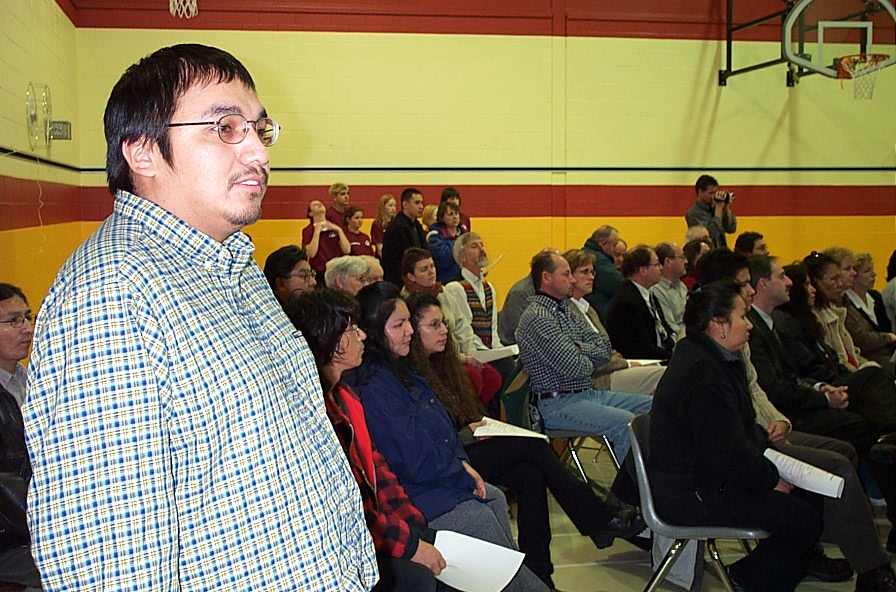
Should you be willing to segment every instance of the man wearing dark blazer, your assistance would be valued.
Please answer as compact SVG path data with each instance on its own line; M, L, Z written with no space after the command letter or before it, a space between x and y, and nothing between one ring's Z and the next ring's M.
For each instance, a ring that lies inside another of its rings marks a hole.
M660 280L662 267L654 250L642 245L632 249L625 254L622 266L622 273L626 279L610 303L607 313L606 327L614 348L627 359L651 359L668 360L671 356L675 341L673 331L665 320L662 311L655 299L648 290Z
M33 335L33 317L22 290L9 284L0 283L0 583L12 583L39 589L41 585L40 575L30 554L30 539L26 514L27 489L32 472L24 435L24 425L20 407L24 399L26 371L19 361L28 355Z
M420 191L414 188L406 188L401 195L401 211L397 213L384 234L382 255L381 259L385 280L399 287L403 287L403 282L401 278L400 263L405 250L411 247L416 247L428 250L425 232L419 220L423 210L423 197Z

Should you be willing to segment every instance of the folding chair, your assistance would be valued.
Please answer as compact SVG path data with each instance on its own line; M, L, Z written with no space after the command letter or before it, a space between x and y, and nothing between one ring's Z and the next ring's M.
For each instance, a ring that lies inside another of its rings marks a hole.
M728 576L715 543L716 539L764 539L770 535L764 530L727 527L695 526L675 526L664 521L657 515L646 467L646 460L649 455L649 437L650 415L642 414L633 418L629 424L629 431L631 438L631 448L635 464L639 489L642 515L648 527L655 533L675 540L654 574L645 587L643 592L652 592L658 588L678 558L685 544L690 540L705 540L712 564L716 570L720 579L729 592L735 592L735 588Z

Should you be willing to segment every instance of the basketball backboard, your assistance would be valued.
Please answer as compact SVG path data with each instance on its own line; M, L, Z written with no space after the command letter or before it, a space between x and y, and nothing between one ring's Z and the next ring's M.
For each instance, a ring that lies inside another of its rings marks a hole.
M839 78L838 64L841 57L856 54L881 53L889 54L889 58L879 65L885 67L896 63L896 11L890 0L798 0L784 19L782 26L782 56L792 65L791 69L796 78L815 72L833 78Z

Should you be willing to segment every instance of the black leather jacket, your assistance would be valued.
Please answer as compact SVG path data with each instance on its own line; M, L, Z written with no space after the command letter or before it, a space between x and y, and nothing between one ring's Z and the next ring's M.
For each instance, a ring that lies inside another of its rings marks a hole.
M27 489L32 473L30 462L25 442L23 418L17 401L6 389L0 386L0 549L6 549L30 543L26 514L27 504Z

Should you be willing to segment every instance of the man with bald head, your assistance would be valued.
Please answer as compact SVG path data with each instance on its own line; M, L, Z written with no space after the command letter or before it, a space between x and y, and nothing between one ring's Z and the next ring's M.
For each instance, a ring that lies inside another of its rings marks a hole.
M619 232L613 227L606 224L597 228L585 243L583 249L587 252L595 256L594 270L595 274L593 291L586 298L590 305L595 309L602 320L606 323L609 304L624 281L623 273L615 267L615 248L619 240Z

